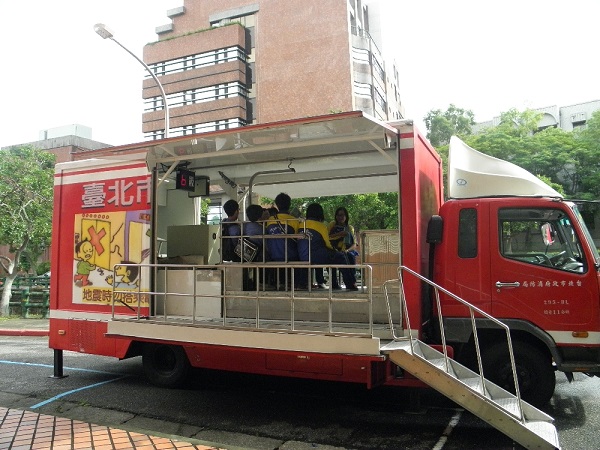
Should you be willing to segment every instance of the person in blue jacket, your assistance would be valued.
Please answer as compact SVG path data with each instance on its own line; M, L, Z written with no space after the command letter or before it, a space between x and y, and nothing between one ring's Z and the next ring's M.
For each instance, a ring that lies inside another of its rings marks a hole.
M266 226L266 233L273 237L266 240L270 261L282 262L289 262L298 261L298 255L297 242L295 238L285 236L289 234L297 234L301 222L289 212L291 205L291 197L285 193L279 193L275 199L275 204L278 210L272 214L267 221ZM277 288L285 290L291 286L291 271L288 269L281 268L278 270L269 271L269 276L270 284L277 286Z
M239 205L237 201L230 199L223 205L223 209L227 216L224 220L223 218L221 228L222 242L222 261L230 261L239 262L241 258L235 254L234 250L239 240L239 236L241 235L241 228L239 223L237 223L239 214Z
M294 234L298 232L299 226L299 222L297 218L290 214L289 210L291 205L291 197L285 193L279 193L275 199L275 204L278 210L269 217L266 226L266 232L270 235L277 235ZM291 238L286 238L282 236L279 238L267 239L267 245L271 261L298 261L298 254L296 240Z

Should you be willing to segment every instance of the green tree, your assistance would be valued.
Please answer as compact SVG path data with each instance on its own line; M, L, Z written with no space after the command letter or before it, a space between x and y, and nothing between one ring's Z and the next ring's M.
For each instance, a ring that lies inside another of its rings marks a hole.
M207 224L208 220L208 215L210 210L210 206L211 200L209 197L203 197L199 200L200 202L200 215L199 219L200 223L205 224Z
M318 203L322 205L325 214L325 218L327 222L334 220L335 210L339 207L345 207L348 211L351 224L357 233L361 230L374 229L398 229L398 197L397 193L373 193L371 194L357 194L337 196L325 196L305 198L297 198L292 200L292 212L300 216L304 217L307 206L312 203ZM260 203L264 205L273 204L273 200L268 198L263 197Z
M501 120L498 126L485 129L481 133L467 137L466 143L480 152L511 162L523 168L536 175L545 177L553 183L561 185L564 192L567 196L573 196L580 192L582 183L582 169L585 164L589 163L590 155L584 144L579 140L577 134L567 132L557 128L547 128L537 132L537 125L541 117L539 113L528 110L522 112L512 109L501 115Z
M576 191L580 199L595 200L600 199L600 111L596 111L587 122L585 130L573 132L579 145L573 156L574 163L578 170L577 187Z
M474 119L474 115L472 111L456 107L454 104L450 104L445 113L438 109L429 111L424 120L427 131L426 136L434 147L446 145L449 143L451 136L456 135L462 137L471 135L472 131L472 127L475 123Z
M498 128L502 129L511 134L518 137L523 137L533 135L538 129L539 123L542 117L542 113L527 109L521 112L514 108L513 108L505 112L501 113Z
M326 222L334 221L335 210L339 207L344 207L348 210L350 223L355 229L357 233L361 230L374 229L398 228L398 202L396 193L374 193L372 194L360 194L325 197L320 197L296 199L292 204L302 205L302 207L297 208L302 215L306 207L311 203L319 203L323 206Z
M12 256L0 256L0 264L6 273L4 288L0 302L0 316L6 316L9 312L9 304L12 284L18 273L18 263L23 255L27 255L28 248L30 258L42 251L49 245L51 236L54 160L54 155L28 146L10 148L0 152L0 245L7 245Z
M525 144L534 134L537 129L537 124L540 118L540 114L528 110L524 112L520 112L515 109L500 114L500 123L496 126L484 129L479 133L465 138L465 142L480 152L521 165L522 160L526 158L531 149L526 149Z

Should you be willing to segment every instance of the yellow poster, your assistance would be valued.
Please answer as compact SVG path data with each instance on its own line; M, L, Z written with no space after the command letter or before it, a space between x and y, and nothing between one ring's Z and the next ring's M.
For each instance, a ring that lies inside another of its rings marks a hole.
M148 306L147 294L149 287L149 270L139 264L148 264L150 260L150 215L147 210L139 211L91 213L75 214L73 281L75 286L72 303L112 304L113 295L118 302L134 305Z

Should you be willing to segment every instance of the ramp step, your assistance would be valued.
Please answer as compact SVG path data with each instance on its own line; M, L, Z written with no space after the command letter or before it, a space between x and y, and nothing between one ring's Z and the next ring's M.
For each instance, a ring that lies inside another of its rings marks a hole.
M526 428L547 442L554 446L555 449L560 449L560 445L557 432L555 426L551 423L544 421L532 421L525 424Z
M459 379L460 381L469 387L476 392L482 395L487 396L489 397L489 393L486 389L484 392L484 386L483 388L481 377L477 376L476 377L460 378Z
M446 364L446 359L442 358L438 358L434 359L429 359L428 361L434 366L440 370L441 370L455 377L457 377L457 376L451 364L450 363Z
M520 410L518 399L512 394L488 380L483 381L479 375L454 360L450 360L448 364L442 354L421 341L414 339L410 341L397 341L386 344L380 349L387 354L393 362L493 426L526 448L560 449L557 433L551 417L522 400Z
M519 418L520 414L518 402L517 398L513 397L508 397L506 398L494 399L495 403L506 411L513 415L514 417Z
M380 350L385 353L396 350L400 350L405 351L411 354L413 353L410 347L410 342L407 338L407 340L392 341L385 344L381 346Z

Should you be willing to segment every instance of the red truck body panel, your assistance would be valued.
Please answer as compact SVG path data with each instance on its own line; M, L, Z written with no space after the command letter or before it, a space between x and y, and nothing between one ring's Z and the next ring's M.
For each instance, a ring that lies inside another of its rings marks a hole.
M398 378L393 365L385 356L305 351L281 351L273 349L230 345L215 345L172 340L163 336L133 338L111 334L107 325L114 315L121 318L135 317L135 313L122 303L137 308L135 297L117 299L113 306L111 276L113 284L119 281L114 265L129 262L140 263L151 262L150 226L153 213L150 194L151 178L145 159L144 144L91 152L88 156L100 155L99 159L82 160L57 166L55 178L55 205L54 209L50 330L50 348L123 358L141 354L140 348L146 343L182 345L192 366L254 373L363 383L370 387L382 384L424 385L409 375ZM381 179L389 180L395 170L396 184L390 189L400 191L399 208L401 250L394 265L403 263L422 272L428 265L428 250L424 237L430 217L437 212L443 198L441 160L433 148L410 123L402 124L396 129L377 122L365 122L362 113L345 113L331 116L244 127L245 141L256 131L255 142L268 142L271 128L278 127L300 134L295 128L305 126L310 132L323 121L331 121L335 125L359 120L370 125L384 140L366 145L379 156L384 152L397 151L391 173L385 173ZM421 319L422 286L415 279L407 282L410 315L414 315L413 330L418 330ZM164 142L178 152L190 142L189 138L170 138ZM203 134L204 139L217 141L220 137L233 135L233 130ZM85 241L89 243L92 255L88 260L83 257L76 245ZM338 132L350 135L346 142L353 143L354 126L341 125ZM377 181L368 165L353 170L363 170L368 178ZM351 164L365 165L361 159L345 158ZM140 315L150 314L152 309L142 304ZM139 288L142 292L154 289L143 283ZM322 157L326 150L314 150L315 155ZM136 157L121 156L129 153L137 153ZM347 184L351 192L358 187ZM82 260L89 264L80 266ZM331 151L331 143L325 149ZM273 135L280 139L281 133Z

